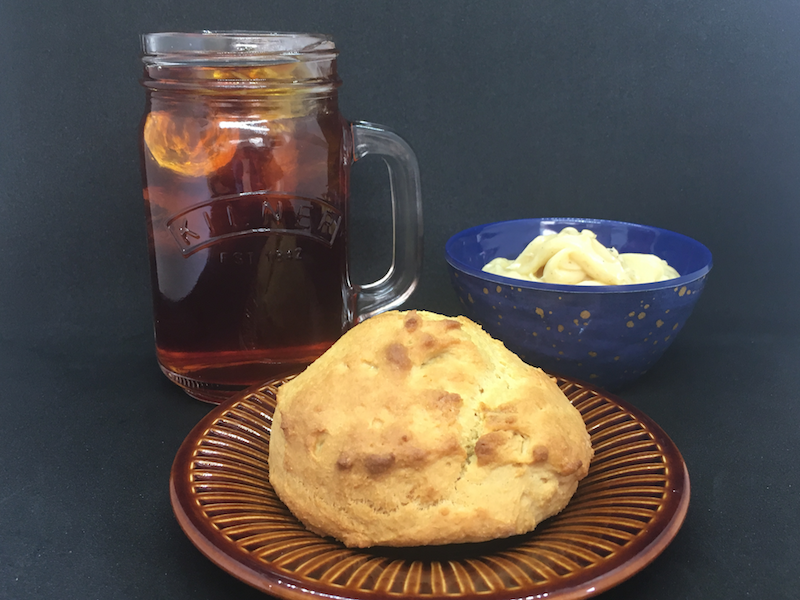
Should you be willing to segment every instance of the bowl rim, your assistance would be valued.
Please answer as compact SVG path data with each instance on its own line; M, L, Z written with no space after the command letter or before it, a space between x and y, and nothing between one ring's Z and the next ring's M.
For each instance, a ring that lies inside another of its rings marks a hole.
M481 224L462 230L451 236L445 244L445 259L451 267L474 277L488 281L513 287L549 292L587 294L634 293L661 290L686 285L707 275L713 266L713 258L711 252L705 245L691 237L671 230L649 225L608 219L573 217L538 217L504 220ZM475 268L455 258L452 254L452 247L458 240L492 226L523 222L538 223L544 221L565 221L581 223L589 225L596 223L618 225L647 229L668 234L682 238L699 247L708 257L706 264L699 269L676 278L655 282L640 284L583 286L579 285L544 283L512 278L485 272Z

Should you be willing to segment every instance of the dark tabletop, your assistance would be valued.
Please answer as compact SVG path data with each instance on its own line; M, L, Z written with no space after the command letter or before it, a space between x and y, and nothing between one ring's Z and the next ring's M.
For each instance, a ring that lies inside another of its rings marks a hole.
M400 133L415 149L421 166L425 213L425 264L419 288L405 306L456 315L461 309L447 279L442 247L452 233L483 222L537 216L599 217L639 222L675 230L704 242L715 256L707 288L684 330L655 368L618 395L650 416L676 443L688 466L692 490L686 521L671 545L647 568L601 597L639 599L796 598L800 587L800 307L800 5L793 0L664 2L471 1L181 2L174 0L127 2L4 0L0 4L0 540L0 598L200 599L264 597L210 563L188 540L173 517L168 488L170 465L185 436L211 408L186 396L162 376L155 362L137 130L145 103L140 78L138 35L146 31L216 29L304 30L331 33L340 49L341 105L346 117L382 123ZM359 282L378 277L388 266L389 211L381 162L367 159L353 170L353 269Z

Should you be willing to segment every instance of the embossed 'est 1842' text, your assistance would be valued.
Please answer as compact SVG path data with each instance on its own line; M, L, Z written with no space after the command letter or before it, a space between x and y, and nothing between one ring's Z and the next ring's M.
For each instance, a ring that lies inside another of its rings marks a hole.
M302 248L298 247L272 250L263 253L249 252L219 252L219 262L223 264L248 265L256 264L260 258L265 258L271 262L273 261L278 262L302 259Z

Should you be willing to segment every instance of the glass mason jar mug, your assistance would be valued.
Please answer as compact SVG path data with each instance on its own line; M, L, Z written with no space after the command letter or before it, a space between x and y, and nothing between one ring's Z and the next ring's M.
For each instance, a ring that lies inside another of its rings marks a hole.
M142 40L147 105L142 125L142 169L151 267L156 355L164 373L194 398L217 403L245 387L300 370L325 351L351 324L399 305L411 294L419 278L422 252L422 222L419 174L414 152L401 138L377 125L347 122L338 110L337 50L330 37L308 34L245 32L147 33ZM348 267L348 207L350 166L366 154L381 154L389 169L394 225L393 265L382 279L369 285L352 285Z

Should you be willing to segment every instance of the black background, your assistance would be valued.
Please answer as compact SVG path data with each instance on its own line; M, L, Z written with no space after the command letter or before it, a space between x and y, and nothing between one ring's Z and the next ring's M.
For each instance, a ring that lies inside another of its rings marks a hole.
M340 108L349 119L377 122L399 132L415 149L421 166L425 216L425 266L419 288L405 306L456 314L460 308L447 281L443 252L445 240L460 229L488 221L539 216L601 217L647 223L696 237L712 250L715 265L703 296L685 331L649 374L620 394L658 422L680 447L692 478L692 502L683 529L653 565L604 596L610 598L793 598L800 584L800 480L796 458L800 445L800 307L800 27L798 0L592 1L563 0L455 1L114 1L0 0L0 469L0 598L257 598L261 595L213 566L185 539L170 512L168 482L170 464L184 436L209 408L185 396L163 378L155 365L137 131L144 106L138 36L148 31L234 29L324 32L333 36L340 51ZM354 167L354 269L359 282L376 279L388 266L389 207L382 163L369 157Z

